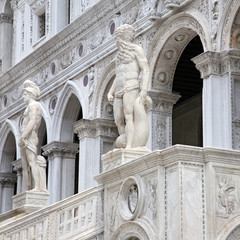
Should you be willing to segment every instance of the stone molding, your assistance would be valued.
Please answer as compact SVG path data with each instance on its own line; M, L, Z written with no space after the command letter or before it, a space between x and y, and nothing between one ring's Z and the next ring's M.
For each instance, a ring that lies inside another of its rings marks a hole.
M3 22L7 23L11 23L12 25L13 21L12 23L13 19L13 16L8 14L2 13L0 15L0 23L4 23Z
M13 187L14 185L17 181L17 179L16 174L12 173L7 173L3 172L5 173L0 173L0 184L5 185L9 185L7 186Z
M201 78L207 78L212 75L220 76L230 72L240 72L240 50L234 49L229 49L231 50L220 52L214 52L210 51L203 53L192 59L192 61L196 64L196 68L200 71L201 75Z
M100 136L103 137L117 139L115 138L119 135L118 134L117 128L113 120L103 119L98 119L90 120L86 119L82 119L74 123L73 127L76 134L78 134L79 140L83 139L84 138L95 138Z
M77 143L73 143L63 142L54 141L42 147L43 151L44 151L43 155L45 156L58 155L66 155L69 157L75 157L75 155L78 151L78 149L79 145Z

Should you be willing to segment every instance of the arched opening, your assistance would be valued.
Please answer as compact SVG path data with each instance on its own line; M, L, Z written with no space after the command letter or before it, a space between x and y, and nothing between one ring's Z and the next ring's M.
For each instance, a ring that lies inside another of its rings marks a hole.
M199 36L195 36L187 45L182 53L177 65L174 76L173 83L172 91L181 95L180 99L176 103L173 108L172 123L172 144L183 144L197 146L203 146L202 126L202 91L203 83L199 73L191 59L196 56L203 52L203 47Z
M77 97L73 94L72 94L69 99L64 112L60 138L61 142L77 143L79 147L79 140L77 134L75 134L73 130L73 123L83 118L82 108L81 105ZM78 172L79 166L79 153L75 154L75 160L71 162L72 167L68 166L72 169L73 172L68 174L72 174L74 179L74 194L78 192L78 188L79 176Z
M2 154L0 168L0 213L2 213L11 210L12 206L12 196L16 194L17 185L16 182L16 173L13 172L13 168L12 163L16 158L16 143L15 138L12 132L9 132L5 142Z
M238 225L237 227L233 229L233 230L226 239L227 240L239 239L240 233L240 226Z

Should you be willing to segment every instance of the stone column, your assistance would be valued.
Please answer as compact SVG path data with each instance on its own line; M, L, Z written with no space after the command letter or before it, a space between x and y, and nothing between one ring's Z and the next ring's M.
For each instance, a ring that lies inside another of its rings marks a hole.
M78 144L61 142L55 141L42 147L44 156L48 156L48 190L50 194L50 204L57 202L65 198L74 194L75 160L75 156L78 151Z
M89 188L97 185L97 183L93 178L100 173L102 168L100 162L101 155L113 149L114 147L114 143L118 135L117 128L113 120L101 119L88 120L86 119L81 119L74 124L74 132L78 134L79 140L79 186L79 192L83 191Z
M163 149L172 145L172 115L173 105L177 102L180 97L181 96L177 94L158 92L160 91L149 91L149 96L152 98L153 104L152 110L150 112L150 119L151 117L150 126L150 134L149 139L152 150Z
M0 15L0 21L1 37L2 35L1 41L1 45L0 47L1 51L2 67L2 71L4 72L8 70L11 67L12 63L12 36L13 32L12 27L13 29L12 22L12 16L8 14L2 13Z
M17 194L21 193L23 190L22 175L22 170L21 159L19 159L12 162L13 170L13 171L17 173Z
M196 67L200 72L203 79L203 125L203 146L207 146L225 148L232 148L232 83L231 74L232 68L232 64L235 64L233 59L235 56L229 51L222 52L206 52L192 59L196 66ZM239 65L239 59L238 62Z
M12 209L12 197L14 194L14 188L16 181L16 175L13 173L0 173L0 193L1 213L9 211Z

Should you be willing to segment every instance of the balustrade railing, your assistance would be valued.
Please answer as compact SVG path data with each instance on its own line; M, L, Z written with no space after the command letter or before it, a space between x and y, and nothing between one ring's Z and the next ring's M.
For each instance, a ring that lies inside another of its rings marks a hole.
M70 197L57 203L27 215L8 220L7 224L0 224L0 240L50 240L85 239L83 240L92 239L103 232L103 206L102 204L103 190L102 186L96 187Z

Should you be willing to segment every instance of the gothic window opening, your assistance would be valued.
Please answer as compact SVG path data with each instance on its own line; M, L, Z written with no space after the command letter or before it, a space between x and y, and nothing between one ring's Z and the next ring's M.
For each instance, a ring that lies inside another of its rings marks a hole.
M173 134L172 141L173 145L176 144L181 144L197 146L203 146L202 137L202 90L203 84L199 71L195 68L195 64L190 60L194 57L202 53L203 49L199 36L196 36L190 41L184 50L178 62L175 72L172 91L181 95L181 97L174 106L173 111L173 117L172 121L173 125Z
M44 13L38 16L39 32L39 39L45 36L46 34L46 18L45 11Z

